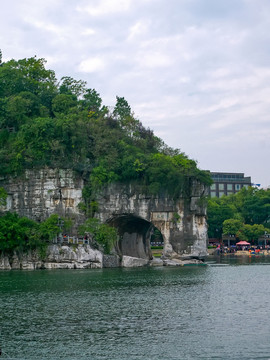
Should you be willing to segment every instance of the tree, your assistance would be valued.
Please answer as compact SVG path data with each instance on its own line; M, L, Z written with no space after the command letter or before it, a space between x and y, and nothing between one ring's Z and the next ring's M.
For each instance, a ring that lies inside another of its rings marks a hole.
M245 224L243 227L242 231L248 241L252 242L259 239L261 236L265 234L265 232L269 232L269 229L265 228L262 224L258 225L260 224L249 225L251 224Z
M208 176L198 169L195 162L183 154L168 148L150 129L146 129L131 113L131 109L124 97L117 96L114 111L114 117L109 115L108 108L102 105L102 100L95 89L85 89L85 81L77 81L70 77L63 77L58 84L54 72L45 68L46 61L35 57L17 61L11 60L1 65L0 70L0 174L7 175L14 174L18 175L26 169L48 167L66 167L76 170L89 179L89 188L94 189L96 185L104 185L113 181L120 181L124 182L136 179L144 188L146 192L157 193L167 188L172 196L178 196L185 186L189 186L189 177L196 178L208 184Z
M248 189L244 188L238 193L220 198L211 198L208 202L208 226L209 224L208 233L209 237L215 237L215 227L221 237L222 230L224 234L233 233L242 240L257 240L269 226L270 216L270 191L261 189L261 190L249 187ZM238 231L235 230L238 226ZM236 227L232 229L233 225Z
M0 217L0 252L7 253L12 253L16 251L24 252L30 249L39 249L42 254L45 255L46 243L51 240L61 232L61 229L59 225L59 219L58 215L54 214L40 224L26 217L21 217L15 213L8 212L1 216ZM63 224L62 231L71 228L71 221L67 219L63 219Z
M261 190L254 188L250 187L249 189L242 189L239 195L242 201L241 208L241 212L243 215L244 219L247 224L266 224L269 219L270 221L270 189L266 190L260 189Z
M39 242L37 235L38 224L31 220L25 217L20 218L16 213L12 213L8 212L4 216L0 217L0 251L5 253L9 253L15 251L24 251L29 248L33 248L37 246Z
M228 219L230 219L234 217L235 209L231 205L224 202L222 198L214 198L208 200L208 208L207 212L208 222L208 236L211 238L219 238L221 239L223 231L223 222Z
M102 100L100 97L100 96L95 89L87 89L84 94L82 102L83 106L87 108L87 110L98 114L101 108Z
M23 125L31 114L31 109L32 105L31 100L24 97L20 94L24 94L26 92L23 92L18 95L11 96L6 99L5 108L5 122L1 124L8 127L15 128L17 131L21 125Z
M103 224L96 218L91 218L85 221L85 223L80 229L81 234L89 233L92 237L94 241L95 241L103 247L104 251L106 254L110 254L114 246L116 245L118 238L117 230L113 227L108 225L109 224Z
M42 240L49 241L53 240L58 234L64 231L66 231L70 228L72 224L71 220L70 220L63 218L59 218L59 215L55 214L53 214L43 222L41 223L39 231L40 233L40 237Z
M76 97L77 98L85 92L86 88L85 89L86 83L87 82L80 80L76 80L71 77L65 76L61 78L59 89L60 94L75 95Z
M148 163L150 166L145 166L145 173L144 180L149 186L150 193L155 194L159 193L162 191L167 190L169 194L175 197L179 196L183 192L185 183L185 177L179 168L175 164L174 160L170 157L163 154L154 154L150 156Z
M57 94L52 101L52 110L55 115L59 114L63 114L67 115L72 108L76 107L77 103L76 97L74 95L66 94Z
M6 97L17 94L24 91L28 91L40 97L42 103L46 103L47 106L46 98L49 93L51 95L57 91L56 84L56 80L54 71L45 69L46 59L38 59L34 57L27 59L22 59L17 61L13 59L1 65L0 70L0 97Z
M226 235L235 235L240 231L242 231L243 227L243 223L239 220L235 219L226 219L228 220L224 220L223 225L223 234Z
M128 103L124 97L120 97L116 96L116 104L113 111L113 115L118 118L118 119L123 120L127 117L131 116L131 108Z

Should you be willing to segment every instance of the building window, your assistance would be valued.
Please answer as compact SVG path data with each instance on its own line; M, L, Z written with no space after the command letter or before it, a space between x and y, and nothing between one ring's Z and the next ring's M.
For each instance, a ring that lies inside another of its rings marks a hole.
M219 190L224 190L224 184L219 184Z
M211 191L211 197L216 197L216 192L215 191Z
M235 190L238 191L241 189L241 185L239 184L235 184Z
M219 197L222 197L224 195L224 191L220 191L219 193Z
M227 189L228 191L232 191L233 189L233 185L231 184L227 184Z
M211 190L215 190L216 188L216 184L212 184L211 186Z

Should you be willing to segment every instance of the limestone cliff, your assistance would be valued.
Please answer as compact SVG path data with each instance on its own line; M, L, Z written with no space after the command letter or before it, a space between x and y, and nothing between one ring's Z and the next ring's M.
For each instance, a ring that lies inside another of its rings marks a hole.
M143 258L149 258L149 252L148 251L151 232L155 226L162 234L164 242L164 257L181 259L194 257L204 258L207 254L207 240L206 203L205 198L208 194L209 188L196 181L191 181L190 187L189 196L173 199L165 195L161 196L150 196L143 193L131 185L112 184L97 196L100 211L97 215L101 220L117 227L121 238L120 247L123 254Z
M209 188L195 180L190 180L190 188L188 194L177 199L173 199L165 195L159 196L145 195L139 187L132 185L112 184L103 189L96 197L98 204L98 212L94 215L102 221L117 227L120 236L119 245L116 250L120 256L129 256L144 259L151 259L150 240L153 229L159 229L163 237L164 245L163 259L173 259L202 258L207 255L207 231L205 198L208 194ZM84 213L80 212L78 205L82 200L82 190L85 184L84 180L77 174L71 170L51 169L44 169L40 170L27 170L23 177L0 179L0 186L4 187L8 193L7 205L5 210L15 211L22 216L26 216L40 222L55 212L60 216L69 217L74 220L73 235L76 235L77 228L85 219Z
M151 259L152 260L123 255L121 258L117 255L104 255L101 251L94 249L88 245L69 246L53 245L49 245L45 257L41 257L38 251L30 251L26 253L17 252L7 255L0 254L0 270L19 270L58 269L95 269L120 267L120 266L129 268L133 267L152 266L183 266L187 264L197 264L200 262L195 259L185 260Z
M84 180L71 170L63 169L50 169L46 168L41 170L26 170L23 176L4 178L0 179L0 186L5 188L8 194L5 210L17 212L21 216L25 216L37 221L43 221L52 214L56 213L60 216L65 217L69 217L75 220L75 233L76 231L76 226L84 221L84 216L79 210L78 206L82 198L82 190L84 186Z
M27 253L21 253L15 252L12 256L4 255L0 255L0 270L22 269L23 270L48 269L75 269L98 268L103 268L103 255L100 251L93 249L88 245L80 245L77 247L54 245L49 245L47 251L46 257L42 259L37 251L31 251Z

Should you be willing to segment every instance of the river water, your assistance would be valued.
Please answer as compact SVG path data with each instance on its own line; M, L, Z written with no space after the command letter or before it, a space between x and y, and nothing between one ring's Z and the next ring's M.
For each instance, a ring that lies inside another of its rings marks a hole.
M75 360L127 360L232 359L270 359L270 258L263 257L259 259L251 258L238 259L226 257L215 259L206 266L194 266L127 269L33 271L0 271L0 345L2 349L1 359L29 360L58 359Z

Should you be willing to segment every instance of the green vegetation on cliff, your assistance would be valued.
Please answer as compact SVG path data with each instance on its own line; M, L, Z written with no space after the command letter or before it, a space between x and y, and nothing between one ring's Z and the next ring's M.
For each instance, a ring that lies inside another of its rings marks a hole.
M135 181L144 186L145 190L151 193L158 193L166 189L173 197L189 188L189 178L195 178L207 184L211 182L209 175L205 172L198 169L194 160L190 160L184 153L170 148L148 128L144 127L140 121L135 118L127 101L122 97L116 97L116 103L113 110L102 104L102 100L96 90L87 88L85 82L68 77L63 77L59 82L56 78L54 71L45 69L46 60L33 57L32 58L3 62L0 67L0 175L10 175L22 173L26 169L52 167L70 168L89 178L88 199L92 200L90 194L104 184L116 181L124 182L129 181Z
M196 179L206 184L212 183L209 174L198 169L195 161L190 159L180 150L170 148L148 128L145 128L139 120L135 118L128 103L124 97L116 96L115 107L111 109L102 104L102 100L96 89L86 88L86 82L66 76L58 81L53 70L46 70L46 59L30 58L2 62L0 53L0 177L22 175L26 169L40 169L46 167L71 169L79 173L86 181L83 193L84 202L80 205L90 219L86 221L82 231L89 232L94 240L103 246L105 252L110 252L116 241L117 235L114 229L91 218L98 209L95 194L102 186L112 182L136 182L145 193L158 194L167 191L170 196L189 195L191 180ZM0 251L7 252L37 248L42 250L44 245L59 233L58 216L54 215L41 224L25 218L20 218L15 214L7 213L0 216ZM0 205L5 204L6 196L4 189L0 189Z
M118 237L117 229L107 224L102 224L99 219L95 218L90 218L86 220L85 224L81 226L80 230L81 234L85 234L86 233L91 235L93 241L100 245L102 249L105 254L110 254L114 247L117 243Z
M57 214L52 215L42 223L38 223L26 217L20 217L19 214L7 212L0 217L0 253L11 254L15 251L22 252L37 249L43 254L45 251L48 243L60 233L59 223L58 225L59 218ZM70 220L64 220L63 227L68 230L70 224Z
M0 253L13 255L14 251L19 252L26 252L30 250L38 250L41 257L45 257L47 246L62 233L68 232L72 224L71 219L60 219L58 215L54 214L41 223L34 221L26 217L21 217L15 213L7 212L0 216ZM101 224L99 220L95 218L90 218L81 226L80 231L82 235L88 234L91 235L92 243L108 254L112 251L118 239L117 230L114 228L106 224ZM0 188L0 200L1 198L1 192L2 188Z

